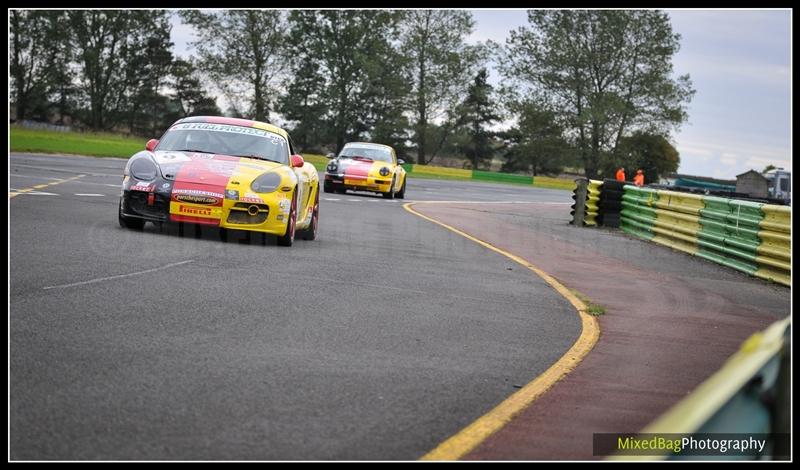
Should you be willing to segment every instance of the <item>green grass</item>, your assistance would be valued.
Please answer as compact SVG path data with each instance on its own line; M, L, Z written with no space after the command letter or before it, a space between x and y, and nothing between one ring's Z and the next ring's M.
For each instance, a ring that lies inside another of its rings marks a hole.
M318 172L325 172L329 159L322 155L315 154L301 153L305 161L312 163Z
M589 314L593 316L599 316L605 314L606 310L604 306L594 303L587 297L578 291L570 288L570 292L571 292L587 306L586 311Z
M100 157L116 157L127 158L139 151L144 150L147 139L132 137L125 137L117 134L101 133L60 132L36 129L29 129L11 125L10 132L11 152L51 153L85 155Z

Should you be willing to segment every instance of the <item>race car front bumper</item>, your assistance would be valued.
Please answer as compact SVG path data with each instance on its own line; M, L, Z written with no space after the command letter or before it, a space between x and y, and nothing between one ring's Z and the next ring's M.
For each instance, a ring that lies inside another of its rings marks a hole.
M326 173L324 183L326 187L333 189L347 189L385 193L390 191L392 182L391 178L364 176L357 176L338 174Z

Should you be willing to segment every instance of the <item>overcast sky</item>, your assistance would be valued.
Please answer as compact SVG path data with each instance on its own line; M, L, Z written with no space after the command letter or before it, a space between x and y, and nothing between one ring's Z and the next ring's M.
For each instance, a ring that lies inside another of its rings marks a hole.
M730 179L752 168L761 171L768 163L791 170L791 10L668 10L674 31L681 35L681 50L674 58L675 74L690 74L696 93L689 107L689 120L673 138L681 156L680 173ZM528 24L525 10L485 10L472 10L476 23L475 30L469 39L474 42L489 40L504 43L511 30ZM173 22L172 38L178 55L189 55L187 43L193 38L190 29L175 18ZM492 73L492 81L499 81L499 75Z

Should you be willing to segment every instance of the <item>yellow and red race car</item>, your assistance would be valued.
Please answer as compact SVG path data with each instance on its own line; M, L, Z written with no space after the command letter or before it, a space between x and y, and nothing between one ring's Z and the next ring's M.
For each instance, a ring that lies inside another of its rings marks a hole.
M319 177L314 167L295 152L289 135L282 129L262 122L231 118L202 116L185 118L174 123L159 140L151 139L144 150L132 156L125 167L119 209L119 222L122 227L141 229L147 221L158 223L169 222L187 223L274 234L279 245L292 246L296 234L307 241L317 237L319 213Z
M348 189L381 193L386 199L404 198L406 190L406 170L401 166L405 161L397 159L395 151L392 147L380 144L359 142L351 142L344 145L338 156L333 156L326 169L324 184L325 193L336 192L344 192Z

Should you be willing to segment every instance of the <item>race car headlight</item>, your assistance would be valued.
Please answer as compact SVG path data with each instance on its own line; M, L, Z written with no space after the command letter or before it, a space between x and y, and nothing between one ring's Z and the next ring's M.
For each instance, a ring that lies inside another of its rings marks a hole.
M390 172L389 168L385 167L382 167L379 171L380 175L386 177L384 176L388 176Z
M337 171L338 167L337 163L332 161L333 162L329 162L327 166L327 171L329 172L333 172Z
M281 184L282 179L280 174L274 172L262 174L251 183L251 188L254 192L261 193L267 193L275 191Z
M129 163L129 172L135 179L146 181L151 181L155 179L158 174L158 169L155 163L149 158L136 158Z

